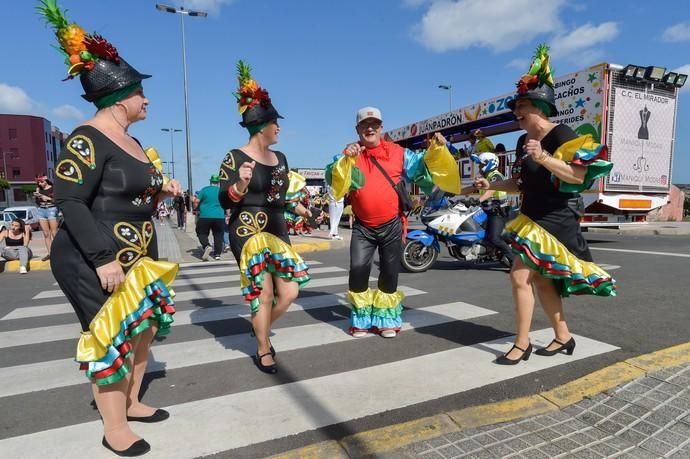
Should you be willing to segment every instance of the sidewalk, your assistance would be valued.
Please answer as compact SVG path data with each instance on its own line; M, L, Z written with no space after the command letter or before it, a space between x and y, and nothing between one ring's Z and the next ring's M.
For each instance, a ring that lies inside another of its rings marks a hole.
M650 235L683 236L690 236L690 222L650 222L646 224L623 226L619 228L602 228L592 227L588 229L589 232L596 233L643 236Z
M327 441L277 455L272 459L323 458L423 458L427 459L484 458L523 458L527 459L624 457L629 458L690 458L690 342L618 363L546 392L518 399L442 413L438 415L357 434L337 440Z

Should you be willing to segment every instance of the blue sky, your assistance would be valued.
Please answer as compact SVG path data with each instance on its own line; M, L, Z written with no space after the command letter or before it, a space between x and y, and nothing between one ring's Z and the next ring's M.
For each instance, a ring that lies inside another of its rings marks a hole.
M209 176L217 171L225 152L246 142L247 132L238 125L240 118L232 92L236 89L235 64L241 57L251 65L256 80L268 90L276 107L283 116L281 138L276 148L286 153L291 167L322 167L354 137L355 110L368 104L381 108L387 130L448 111L448 92L436 88L440 84L451 84L454 109L513 90L538 42L551 43L554 74L561 75L604 61L622 64L657 65L690 73L690 1L672 0L659 3L631 0L460 0L350 0L346 1L270 0L169 0L169 3L209 11L209 18L186 18L193 179L195 188L206 184ZM62 0L70 19L105 36L134 67L155 76L144 84L150 103L148 118L130 129L145 145L154 145L168 161L171 137L160 128L184 128L180 29L179 16L156 11L153 0ZM93 114L94 108L79 97L82 91L78 81L60 82L67 72L60 55L49 46L55 43L53 35L34 11L35 1L23 0L4 10L0 37L4 56L0 82L0 113L30 113L45 116L66 132ZM689 84L682 90L678 106L673 183L690 183ZM176 176L186 185L184 134L175 134ZM493 139L513 148L514 136Z

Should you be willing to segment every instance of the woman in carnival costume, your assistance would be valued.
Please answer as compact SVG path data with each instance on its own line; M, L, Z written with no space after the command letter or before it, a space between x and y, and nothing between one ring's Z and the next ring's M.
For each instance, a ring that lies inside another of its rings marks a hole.
M513 365L528 359L532 351L529 335L535 299L533 291L535 287L541 303L552 325L555 337L549 345L536 351L537 355L550 356L564 352L571 355L576 347L564 318L562 298L574 294L590 294L602 296L615 296L615 282L611 276L594 263L586 241L581 233L579 219L584 209L580 192L589 188L597 178L607 175L613 166L607 160L607 147L594 142L590 135L578 136L569 126L551 123L548 118L557 115L547 46L541 44L537 49L530 71L517 82L517 94L508 104L515 115L521 128L528 132L517 139L516 160L512 169L512 178L492 183L483 178L476 178L475 183L477 188L521 193L520 215L506 225L505 231L510 237L512 249L517 256L511 271L511 279L517 317L517 335L513 347L495 361L500 364Z
M364 107L357 112L356 129L360 139L358 143L350 144L326 169L326 179L336 201L349 193L356 221L353 228L350 249L349 289L347 297L352 306L350 333L355 337L363 337L370 331L386 338L394 338L401 329L404 293L398 289L398 278L406 218L399 196L391 183L399 184L402 180L415 181L428 195L435 183L448 192L458 193L460 180L457 165L447 149L445 140L441 134L436 134L428 151L417 153L382 138L383 124L380 110L374 107ZM380 256L380 274L376 291L368 287L373 255L378 248Z
M267 91L260 87L252 77L248 65L241 60L237 64L239 91L235 94L242 117L241 126L248 130L250 137L248 143L228 153L220 166L221 189L219 195L221 205L226 209L232 209L229 225L231 250L239 265L242 292L250 306L252 317L252 330L257 342L257 351L253 361L262 372L276 374L275 351L269 339L272 324L285 313L298 294L299 288L309 280L308 267L290 245L285 218L285 210L291 210L301 217L310 217L311 213L300 204L301 191L306 184L304 178L290 171L284 154L269 148L278 142L279 128L278 119L282 118L273 106Z
M43 0L39 12L55 30L60 50L65 54L70 79L79 77L85 93L82 97L97 107L95 116L76 128L67 139L56 166L55 199L65 218L52 245L51 269L56 280L75 310L83 330L78 344L76 358L92 383L93 395L104 425L103 446L121 456L138 456L150 450L150 445L131 430L128 422L158 422L168 418L169 412L140 403L139 394L153 338L168 333L173 319L173 292L169 288L177 273L177 264L157 260L157 240L151 218L158 202L168 196L180 195L181 189L177 181L169 181L161 174L161 163L154 149L145 150L126 132L132 123L145 119L148 102L144 95L141 81L149 76L140 73L119 56L117 49L101 36L87 33L76 23L69 22L54 0Z

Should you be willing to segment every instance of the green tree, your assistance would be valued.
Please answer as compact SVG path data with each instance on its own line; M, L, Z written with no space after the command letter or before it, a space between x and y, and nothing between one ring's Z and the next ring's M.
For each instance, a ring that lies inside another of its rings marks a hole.
M10 185L8 181L3 178L0 178L0 189L9 189L10 187Z

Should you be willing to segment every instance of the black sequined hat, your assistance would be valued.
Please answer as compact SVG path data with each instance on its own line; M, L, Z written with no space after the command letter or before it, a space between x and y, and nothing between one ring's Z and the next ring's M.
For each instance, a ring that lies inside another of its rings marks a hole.
M122 58L120 58L118 63L104 59L100 59L91 70L81 73L80 80L85 93L82 97L88 101L92 102L116 91L151 77L152 75L142 74L135 69Z

